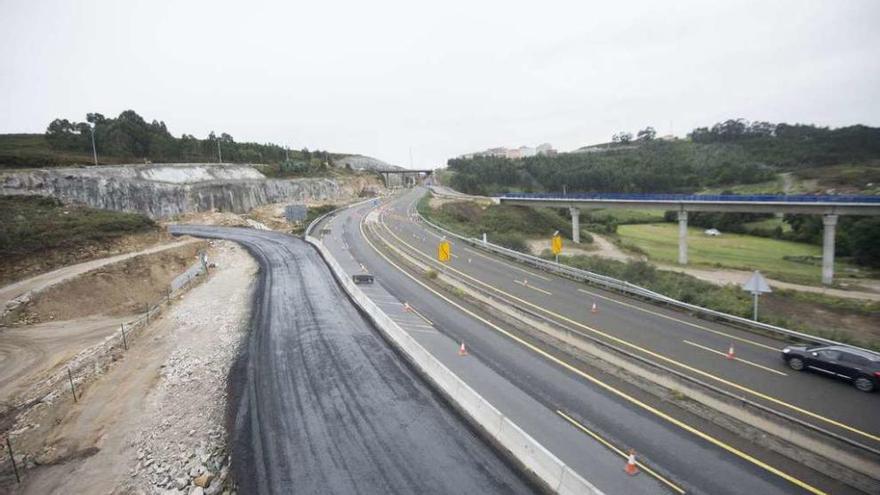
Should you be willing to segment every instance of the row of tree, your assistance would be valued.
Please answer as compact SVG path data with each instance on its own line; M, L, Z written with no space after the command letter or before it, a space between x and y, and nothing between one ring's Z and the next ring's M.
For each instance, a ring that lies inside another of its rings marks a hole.
M744 150L734 147L720 148L690 143L653 140L637 146L613 151L586 153L565 153L554 156L537 156L514 160L498 157L477 157L470 159L457 158L448 161L448 168L454 172L450 184L463 192L478 194L492 194L510 191L562 191L565 187L568 191L595 192L631 192L635 193L654 192L691 192L707 187L721 186L733 183L745 183L765 181L775 177L773 168L751 159Z
M55 119L48 126L45 136L51 148L60 151L91 152L93 136L99 157L108 156L117 159L148 160L152 162L218 162L220 153L224 162L241 163L269 163L276 164L291 161L310 163L314 157L323 162L332 163L332 157L328 152L303 150L292 151L276 144L238 143L227 133L216 135L213 131L204 139L199 139L190 134L184 134L179 138L174 137L168 130L165 122L154 120L149 123L133 110L125 110L115 118L109 118L99 113L88 113L85 122L77 122L66 119Z
M709 128L699 128L690 133L687 140L666 141L655 139L655 130L649 127L640 131L634 145L586 153L564 153L554 156L537 156L514 160L497 157L458 158L449 160L448 167L454 173L451 184L466 193L491 194L513 190L532 191L559 191L565 187L570 191L599 192L691 192L710 187L755 183L772 179L777 172L825 165L876 163L880 158L880 129L859 125L835 129L805 125L773 124L766 122L751 123L738 119L719 123ZM633 137L627 133L617 133L614 138L617 143L630 143Z

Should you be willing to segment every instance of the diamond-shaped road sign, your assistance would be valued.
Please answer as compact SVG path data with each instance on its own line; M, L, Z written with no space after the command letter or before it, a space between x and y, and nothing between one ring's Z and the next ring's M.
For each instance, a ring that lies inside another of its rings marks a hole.
M748 281L743 285L742 289L748 291L753 294L770 293L772 291L766 280L759 271L756 270Z

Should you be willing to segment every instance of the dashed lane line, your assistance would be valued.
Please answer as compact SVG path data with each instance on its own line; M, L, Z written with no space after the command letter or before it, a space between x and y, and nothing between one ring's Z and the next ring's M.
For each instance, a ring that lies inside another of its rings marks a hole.
M651 314L669 320L678 322L686 325L695 328L711 333L719 335L758 347L776 352L778 352L779 348L767 345L741 337L730 334L701 325L684 320L655 311L622 301L591 291L579 288L578 291L608 301L643 312Z
M787 374L759 364L737 357L730 358L730 360L736 361L773 373L783 376L788 376ZM683 343L721 356L727 358L727 354L723 352L683 339Z
M447 269L520 303L538 310L557 319L578 327L607 339L683 369L775 404L797 412L812 418L880 443L880 435L867 432L833 419L821 415L774 397L712 374L628 341L584 324L509 293L458 270L448 265ZM433 262L434 260L400 238L386 227L388 232L404 245L408 246L411 250Z
M514 283L516 283L520 285L545 294L545 295L549 295L552 296L552 293L543 289L536 287L532 285L528 284L527 280L522 281L514 279Z
M602 381L561 359L541 349L467 309L427 285L405 270L393 261L384 253L379 250L367 236L361 223L361 235L374 251L396 269L422 287L459 310L552 362L619 397L671 423L728 452L794 484L813 494L825 495L825 492L754 457L698 429L693 427ZM387 240L383 240L386 245L390 245Z

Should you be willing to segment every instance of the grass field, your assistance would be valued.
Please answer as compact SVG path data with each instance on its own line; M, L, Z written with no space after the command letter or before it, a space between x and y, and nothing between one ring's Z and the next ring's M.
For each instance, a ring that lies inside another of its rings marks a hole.
M17 168L46 167L83 164L89 165L94 163L92 153L82 153L54 150L50 148L43 134L2 134L0 138L0 168ZM114 157L99 156L100 163L119 163Z
M703 234L703 229L691 228L688 234L688 256L690 264L726 268L752 270L760 270L765 274L781 280L798 283L819 284L821 280L821 270L818 263L802 262L785 259L783 257L821 257L821 247L813 245L738 234L724 234L719 237L708 237ZM659 224L622 225L618 227L618 235L624 244L632 245L645 252L653 262L677 263L678 253L678 225L669 223ZM835 267L836 273L841 274L857 269L848 263L838 262Z

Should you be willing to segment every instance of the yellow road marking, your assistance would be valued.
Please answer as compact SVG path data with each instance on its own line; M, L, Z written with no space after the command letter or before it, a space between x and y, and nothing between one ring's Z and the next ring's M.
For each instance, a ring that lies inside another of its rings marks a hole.
M606 447L624 458L628 458L628 454L622 450L616 447L608 441L586 427L560 410L555 411L565 419L579 429L601 443ZM684 494L685 490L646 466L641 462L636 459L636 464L642 469L680 494Z
M784 376L788 376L787 374L771 368L737 357L734 357L730 360L741 362L772 373L778 374ZM722 356L726 358L727 357L726 353L686 340L683 340L684 343L716 354Z
M739 341L779 353L779 348L767 345L744 338L729 334L701 325L670 316L629 303L579 288L578 291L587 294L647 313L684 324L692 327Z
M552 293L543 289L533 286L527 283L527 280L521 281L514 279L514 282L525 287L541 292L547 295L551 295L552 297Z
M819 495L825 495L825 492L778 469L679 420L607 384L561 359L554 356L476 314L433 289L399 266L377 248L367 236L361 223L361 233L364 239L373 250L399 271L416 283L459 310L554 363L635 405L703 439L712 444L762 468L812 493ZM390 246L387 240L383 240L385 244Z
M876 441L880 443L880 436L860 430L856 428L818 414L728 380L696 368L599 330L530 302L495 287L458 270L448 265L447 270L453 271L475 282L521 303L541 311L558 319L625 346L639 351L650 356L702 376L775 404L798 412L807 416ZM383 225L389 233L418 254L433 262L432 258L412 246L401 239L389 229Z
M507 268L512 268L527 274L532 277L540 279L546 281L550 281L550 279L546 277L541 275L504 262L483 254L468 248L463 249L468 252L497 263L502 264Z
M433 326L433 323L426 317L420 312L417 310L411 305L410 306L411 311L427 323Z

